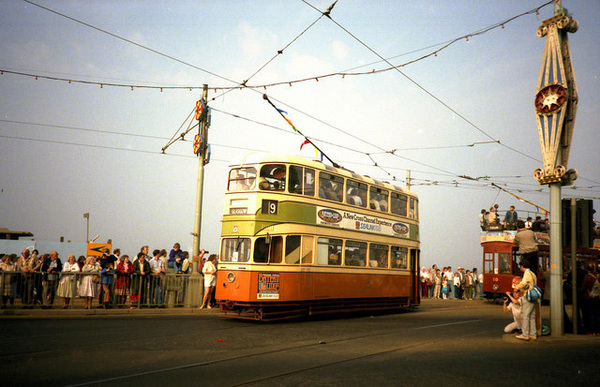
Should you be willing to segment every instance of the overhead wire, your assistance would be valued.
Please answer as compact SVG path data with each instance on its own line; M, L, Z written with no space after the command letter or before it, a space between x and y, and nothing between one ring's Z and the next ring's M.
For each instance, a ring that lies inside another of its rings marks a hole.
M315 21L285 47L286 48L324 16L328 17L339 27L368 49L379 57L391 67L386 70L394 69L399 72L433 98L441 103L485 135L495 142L516 152L533 159L539 161L517 150L506 145L495 139L480 128L461 115L431 93L402 72L388 61L373 50L367 45L330 17L329 13L335 4L335 1L326 12L320 12L319 18ZM222 79L235 83L235 81L225 78L204 69L142 45L135 42L94 26L32 2L27 0L22 0L28 3L46 10L114 37L135 45L139 47L192 67ZM362 141L383 151L383 153L389 153L403 159L417 163L421 165L447 173L452 174L452 172L434 167L403 156L396 155L395 153L398 149L386 151L379 147L344 131L344 133ZM264 65L256 71L253 75L243 82L243 86L247 87L247 81L264 68L282 52L278 51L278 54L273 57ZM484 33L499 26L495 25L473 33L466 36L473 36ZM390 176L393 176L384 169L372 158L370 154L365 153L373 162L375 166L381 169ZM462 39L462 37L450 41L443 47L439 51ZM522 16L532 12L531 11L516 16L503 22L503 24ZM549 2L537 8L536 11L553 2ZM422 57L418 60L431 56L431 54ZM94 83L84 81L81 83ZM305 1L304 2L314 8L314 7ZM187 86L180 88L191 88ZM412 61L408 63L413 63L416 61ZM130 85L123 86L134 87ZM292 107L286 104L285 106ZM315 118L309 115L310 118Z
M229 82L236 83L235 81L205 69L162 52L143 45L132 40L123 37L116 34L75 18L41 5L29 0L21 0L29 4L57 15L100 32L138 47L182 64L200 71L204 72L213 76Z

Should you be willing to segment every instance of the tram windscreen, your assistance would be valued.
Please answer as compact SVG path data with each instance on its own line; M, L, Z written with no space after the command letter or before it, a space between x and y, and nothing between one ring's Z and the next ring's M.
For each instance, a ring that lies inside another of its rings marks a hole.
M220 259L221 262L248 262L250 255L250 238L229 238L227 239L223 239L222 244Z
M253 167L243 167L241 168L235 168L231 170L229 174L228 189L230 191L246 191L254 189L256 178L256 169Z

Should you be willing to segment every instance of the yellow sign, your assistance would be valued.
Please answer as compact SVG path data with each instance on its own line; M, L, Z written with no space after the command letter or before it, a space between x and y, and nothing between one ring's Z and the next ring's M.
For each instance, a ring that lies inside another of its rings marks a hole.
M99 243L88 243L87 246L87 251L86 256L91 256L100 257L103 255L103 251L104 249L108 249L108 253L110 254L112 245L111 244Z

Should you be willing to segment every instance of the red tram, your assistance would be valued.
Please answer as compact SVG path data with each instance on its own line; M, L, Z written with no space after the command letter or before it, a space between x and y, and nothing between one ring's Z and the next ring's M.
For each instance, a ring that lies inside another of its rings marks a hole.
M481 232L480 241L483 251L483 290L485 298L494 299L503 297L507 291L511 291L513 276L521 276L522 272L519 267L520 257L517 246L514 242L516 231L503 230L505 231L489 231ZM549 234L537 232L536 236L538 240L539 255L537 276L539 285L543 290L549 280L550 261L549 248ZM577 249L577 260L583 265L592 262L598 263L600 254L599 246L596 242L593 249ZM563 269L565 273L565 277L571 266L571 248L563 248ZM546 291L544 298L550 297Z

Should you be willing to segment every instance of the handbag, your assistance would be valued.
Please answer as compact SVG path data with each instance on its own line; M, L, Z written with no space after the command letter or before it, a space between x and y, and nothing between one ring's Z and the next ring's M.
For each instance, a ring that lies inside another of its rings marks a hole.
M542 296L543 292L541 288L540 289L537 285L533 285L533 287L526 292L526 296L525 297L528 302L535 302L539 300Z

